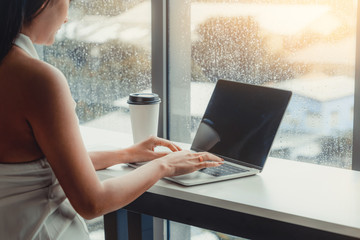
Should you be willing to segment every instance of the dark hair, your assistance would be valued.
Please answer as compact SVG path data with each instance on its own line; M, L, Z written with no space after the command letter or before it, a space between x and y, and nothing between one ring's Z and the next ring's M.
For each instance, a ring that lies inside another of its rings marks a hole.
M23 25L31 22L36 16L40 14L42 10L46 7L51 0L0 0L0 59L0 63L10 50L12 46L14 41L19 33Z

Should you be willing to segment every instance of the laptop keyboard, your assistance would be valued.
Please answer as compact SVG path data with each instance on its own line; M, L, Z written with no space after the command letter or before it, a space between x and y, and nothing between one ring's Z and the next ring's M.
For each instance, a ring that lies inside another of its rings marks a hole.
M205 168L198 171L205 173L209 175L216 176L216 177L228 175L238 173L245 172L249 171L248 170L238 167L234 166L230 164L225 163L217 167L207 168Z

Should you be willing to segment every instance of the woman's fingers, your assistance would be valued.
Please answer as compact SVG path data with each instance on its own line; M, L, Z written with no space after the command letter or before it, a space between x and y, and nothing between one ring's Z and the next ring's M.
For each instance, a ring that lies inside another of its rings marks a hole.
M216 156L208 153L204 154L205 153L200 153L198 156L198 160L197 167L200 169L206 168L217 167L223 164L224 162L224 160L223 159Z
M203 162L199 163L199 167L200 169L205 168L215 167L219 166L223 164L223 162L219 162L205 161L207 162Z
M199 162L206 162L211 161L217 162L221 162L225 161L221 158L217 156L207 152L199 152L201 153L196 153L197 159L198 157Z
M175 176L189 173L204 168L215 167L223 164L223 159L207 152L196 153L187 150L181 151L171 153L166 156L166 158L159 158L166 161L165 162L169 171L165 176Z
M182 151L182 148L177 145L172 143L175 147L177 150L178 151Z
M199 169L212 167L216 167L222 165L224 161L223 159L207 152L201 152L199 153L195 153L193 154L196 165Z
M172 142L168 140L161 138L156 137L155 141L155 145L157 146L161 146L169 148L170 150L174 152L181 151L182 149L178 146Z

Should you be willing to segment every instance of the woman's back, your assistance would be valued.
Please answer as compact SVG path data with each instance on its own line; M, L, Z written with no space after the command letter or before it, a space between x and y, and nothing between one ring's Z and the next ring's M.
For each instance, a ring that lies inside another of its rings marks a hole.
M39 89L35 89L32 85L32 79L39 75L40 69L46 67L44 63L31 57L23 50L16 46L13 46L8 55L3 60L0 65L0 134L0 162L4 163L15 162L26 162L41 158L43 155L37 144L30 125L27 119L26 113L31 109L30 98L32 94L36 94Z
M35 104L38 95L46 96L44 89L41 85L52 86L51 82L57 80L47 76L56 74L57 70L49 65L40 61L30 39L23 34L19 34L14 46L0 64L0 116L0 143L0 218L4 220L0 224L0 231L5 239L89 239L88 233L83 221L69 203L50 165L38 145L29 118L31 112L36 112L38 108L42 109L42 104ZM48 84L42 84L45 80ZM46 100L49 98L40 98Z

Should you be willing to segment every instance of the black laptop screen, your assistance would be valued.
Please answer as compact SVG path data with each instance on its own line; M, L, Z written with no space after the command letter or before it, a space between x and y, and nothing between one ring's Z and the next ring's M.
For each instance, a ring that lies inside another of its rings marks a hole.
M191 149L198 151L207 151L236 161L240 161L248 165L259 169L263 168L282 118L284 114L291 96L291 92L283 90L259 86L224 80L219 80L217 83L199 127L196 134Z

